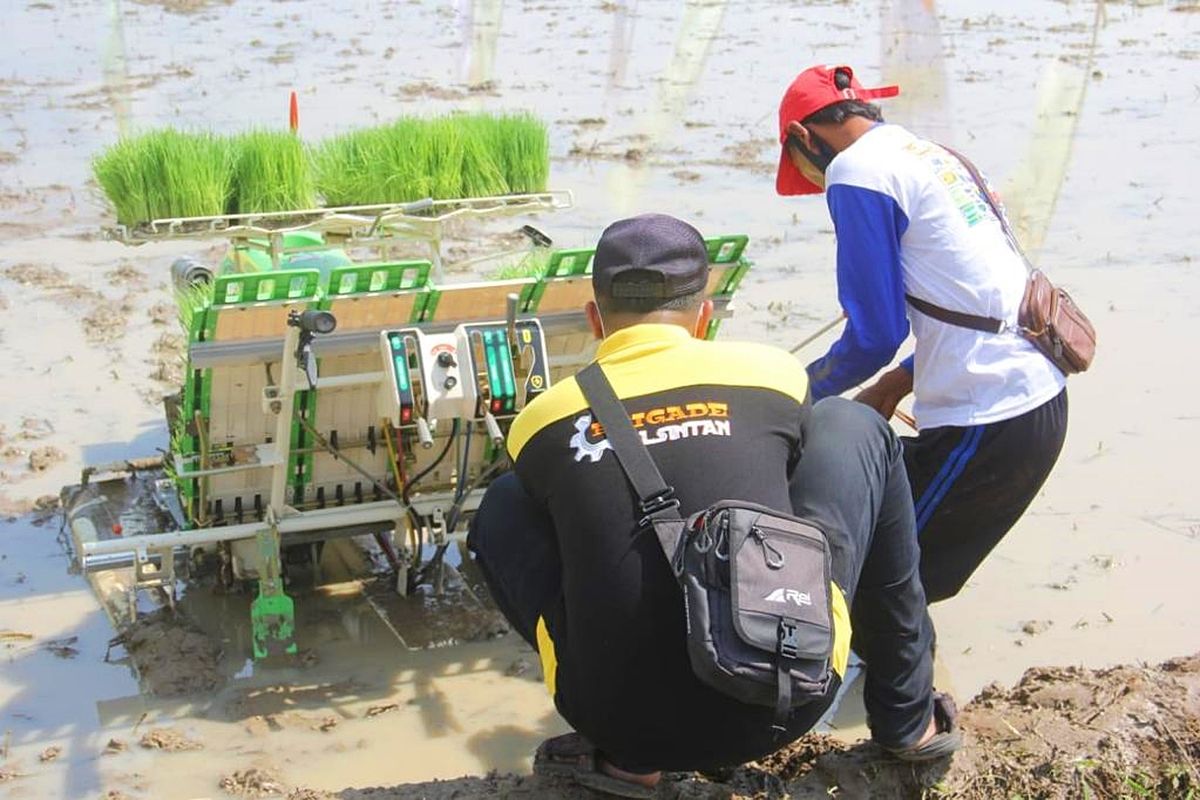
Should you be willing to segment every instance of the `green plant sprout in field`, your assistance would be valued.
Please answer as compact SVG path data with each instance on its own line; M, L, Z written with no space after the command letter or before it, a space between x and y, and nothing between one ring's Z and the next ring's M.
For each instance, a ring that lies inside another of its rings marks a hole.
M230 140L233 168L233 195L230 210L234 213L257 213L309 209L316 204L314 183L304 146L296 135L290 132L260 130L238 135Z
M95 159L93 167L97 181L115 208L118 222L128 225L163 217L215 216L226 212L232 189L231 157L227 141L209 133L190 133L168 128L122 139Z
M321 201L328 207L400 203L426 198L450 199L544 192L549 174L548 132L544 124L529 114L459 114L428 118L402 118L386 125L351 131L306 148L292 132L253 131L231 137L166 129L123 138L92 162L96 179L115 210L118 222L131 226L160 218L214 216L230 213L264 213L310 209Z

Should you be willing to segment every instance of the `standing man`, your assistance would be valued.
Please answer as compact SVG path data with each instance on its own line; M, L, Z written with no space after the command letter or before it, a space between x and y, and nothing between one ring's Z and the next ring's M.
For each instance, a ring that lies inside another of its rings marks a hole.
M926 760L950 754L960 742L950 699L932 692L932 629L920 583L914 519L899 441L881 417L860 405L837 398L811 405L804 374L786 352L758 344L705 341L712 304L705 297L709 266L704 239L691 225L661 214L617 221L604 232L596 248L588 315L599 344L598 363L686 516L725 498L751 502L809 519L825 533L831 552L834 679L824 694L796 706L777 731L774 708L742 702L701 682L689 661L683 596L654 532L638 523L645 513L574 378L559 382L524 409L510 428L507 445L515 469L490 484L467 538L499 609L541 656L545 678L558 710L577 732L543 742L535 758L534 773L571 775L579 783L625 796L649 796L661 770L686 771L735 765L767 755L811 729L831 703L845 669L852 621L856 646L871 665L863 691L873 739L902 759Z
M825 192L837 237L837 293L848 320L842 335L826 354L807 366L814 399L840 394L872 377L891 362L912 327L916 352L855 397L890 419L900 399L915 390L914 413L920 433L904 440L904 457L914 497L921 552L921 576L929 603L952 597L1023 513L1048 476L1061 450L1068 422L1064 374L1014 330L988 334L942 320L941 309L1015 324L1028 275L1023 259L1008 243L1003 227L964 163L944 148L883 120L879 107L866 101L898 95L898 86L864 90L848 67L816 66L802 72L787 89L780 106L779 133L782 148L776 191L783 196ZM917 309L932 307L938 318Z

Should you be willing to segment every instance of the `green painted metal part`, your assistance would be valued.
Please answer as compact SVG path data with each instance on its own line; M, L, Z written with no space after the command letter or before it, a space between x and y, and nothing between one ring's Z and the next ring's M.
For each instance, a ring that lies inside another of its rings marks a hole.
M287 300L303 301L316 299L321 275L315 268L269 272L225 275L218 276L215 281L213 304L215 307ZM216 322L214 317L212 324L214 331Z
M338 296L367 294L378 292L390 292L416 290L426 287L432 267L431 262L424 260L399 262L358 264L334 269L330 274L325 294L326 300Z
M220 275L214 282L212 297L209 306L197 310L191 317L189 342L212 341L215 336L221 311L226 308L264 303L294 302L299 307L314 303L319 305L321 273L314 268L269 272ZM188 370L182 406L188 426L192 425L197 410L205 421L211 418L213 369ZM289 468L292 503L302 503L308 478L312 473L313 453L290 456ZM315 414L316 397L314 392L297 392L293 413L291 443L293 450L305 446L305 432L298 418L305 412L311 420ZM199 480L188 477L188 466L176 478L191 522L196 522L207 512L196 505L199 499ZM186 436L189 449L181 456L196 456L200 450L199 436Z
M306 268L317 269L325 274L335 269L354 264L352 260L341 248L331 247L320 249L326 242L320 233L309 231L295 231L283 234L280 241L283 252L280 259L280 270L289 270ZM271 241L261 238L253 238L232 244L219 266L218 275L274 271L270 253Z
M257 536L260 556L259 579L259 593L251 605L251 622L254 657L258 659L297 653L297 645L295 641L295 618L294 601L283 591L280 566L280 537L277 527L273 525L261 530Z
M408 322L421 322L428 307L430 315L436 303L436 292L428 283L433 264L425 259L401 262L358 264L332 270L318 307L327 311L338 297L363 296L380 293L417 292Z
M705 244L709 254L710 263L719 264L734 263L739 260L749 240L749 236L740 234L714 237L705 240Z

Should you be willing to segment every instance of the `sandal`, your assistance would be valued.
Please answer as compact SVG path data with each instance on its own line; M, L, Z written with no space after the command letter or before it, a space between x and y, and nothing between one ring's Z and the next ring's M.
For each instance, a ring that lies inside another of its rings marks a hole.
M568 777L581 786L600 792L624 798L651 798L655 796L654 788L616 778L602 771L599 757L594 746L579 733L569 733L547 739L538 747L533 760L533 774L539 776Z
M923 744L899 749L885 748L893 757L910 762L923 762L937 760L950 756L962 746L963 740L961 729L957 726L957 708L954 700L948 693L933 693L933 711L936 733L931 739Z

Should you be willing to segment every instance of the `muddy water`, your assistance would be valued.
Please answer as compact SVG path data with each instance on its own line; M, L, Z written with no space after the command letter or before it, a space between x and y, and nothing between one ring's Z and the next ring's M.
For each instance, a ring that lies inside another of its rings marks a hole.
M748 232L756 265L725 334L791 345L835 314L832 231L821 199L781 199L773 195L773 118L779 93L795 71L811 62L850 62L865 80L903 81L904 98L885 109L891 118L966 149L998 183L1044 265L1073 288L1101 328L1102 352L1094 371L1071 382L1072 427L1059 468L1025 518L958 598L934 609L947 679L965 696L992 680L1011 682L1030 664L1156 660L1200 647L1192 611L1200 520L1188 452L1200 439L1196 375L1187 362L1196 324L1197 195L1195 58L1200 13L1184 2L1108 4L1100 28L1092 3L1027 0L1006 5L899 0L787 6L776 2L567 2L345 3L336 14L311 3L81 1L27 4L6 19L7 47L0 58L0 507L13 514L75 479L83 463L150 453L167 439L156 399L170 386L168 337L176 333L165 271L177 254L213 255L196 243L125 248L94 236L105 215L88 179L88 159L120 132L164 124L237 127L284 124L288 90L299 91L302 134L317 137L399 114L466 108L531 108L553 123L553 186L575 191L576 210L537 221L561 246L587 244L616 215L659 209L691 218L704 232ZM25 775L4 786L14 796L89 796L111 787L139 797L215 795L220 776L258 764L278 769L289 784L334 788L520 767L537 739L562 727L536 682L535 659L512 639L414 653L405 648L356 583L311 600L311 666L272 670L245 665L246 642L217 622L244 613L235 599L188 599L227 646L227 688L183 703L141 699L126 667L102 662L110 628L82 579L69 575L50 529L22 516L0 527L0 629L32 634L0 652L0 732L12 730L7 758ZM206 744L203 751L159 754L135 744L147 725L173 726ZM62 460L36 473L29 458L38 448L56 448ZM41 645L73 635L77 654L63 659ZM114 736L131 746L123 753L99 756ZM53 744L64 753L43 764L37 755ZM818 356L827 336L801 355Z

